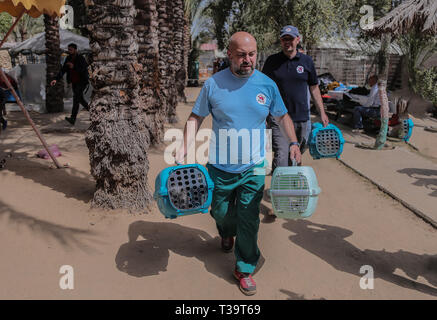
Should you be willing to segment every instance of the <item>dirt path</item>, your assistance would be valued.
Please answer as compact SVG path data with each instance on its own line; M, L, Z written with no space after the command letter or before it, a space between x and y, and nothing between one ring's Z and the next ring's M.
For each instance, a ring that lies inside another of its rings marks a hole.
M219 240L213 219L207 214L184 217L176 220L165 220L156 208L145 215L133 215L120 211L108 213L88 208L94 185L89 173L88 153L82 132L45 133L50 144L57 143L63 153L60 163L69 163L71 168L64 170L50 169L50 162L35 158L33 154L42 148L18 114L9 115L10 128L1 139L0 158L12 153L0 175L0 299L250 299L241 294L231 274L234 262L234 255L220 252ZM315 168L322 191L317 210L311 219L298 221L274 220L262 213L259 240L262 258L255 277L259 293L252 299L437 299L437 231L334 159L314 161L306 153L305 164ZM162 148L150 151L151 170L149 180L152 187L157 173L165 167ZM74 267L74 290L61 290L59 270L64 264ZM375 274L374 290L360 289L360 268L364 265L373 266ZM62 115L49 117L40 115L36 121L44 127L62 127ZM191 103L179 106L180 128L191 110ZM80 128L85 129L87 112L82 112ZM189 101L194 100L198 90L189 90Z

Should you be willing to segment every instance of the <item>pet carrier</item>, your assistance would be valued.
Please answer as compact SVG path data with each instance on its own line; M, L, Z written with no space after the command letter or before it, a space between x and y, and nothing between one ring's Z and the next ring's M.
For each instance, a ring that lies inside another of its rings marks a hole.
M182 216L200 213L207 213L212 200L212 194L214 185L205 167L197 164L191 164L189 165L184 165L167 168L160 172L155 181L155 189L154 198L157 202L160 210L166 218L173 219Z
M406 142L408 142L410 140L412 133L412 132L414 125L413 121L410 119L406 119L402 121L402 139Z
M277 217L287 219L297 219L310 217L314 212L317 206L318 196L322 190L319 187L315 172L311 167L299 166L293 166L291 167L280 167L276 168L273 174L270 192L271 200L274 212Z
M314 123L312 127L312 131L309 140L309 148L311 156L315 159L328 158L336 158L338 159L343 151L343 146L345 141L341 132L334 124L330 124L325 127L320 123Z

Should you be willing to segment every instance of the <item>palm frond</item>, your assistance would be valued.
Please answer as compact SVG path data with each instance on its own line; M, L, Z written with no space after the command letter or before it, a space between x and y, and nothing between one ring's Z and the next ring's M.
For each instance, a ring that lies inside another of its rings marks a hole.
M389 33L395 36L408 33L412 29L416 29L424 33L435 34L437 33L437 1L433 0L410 0L401 4L390 12L384 17L378 20L374 24L374 28L367 32L373 35L379 35L383 33Z

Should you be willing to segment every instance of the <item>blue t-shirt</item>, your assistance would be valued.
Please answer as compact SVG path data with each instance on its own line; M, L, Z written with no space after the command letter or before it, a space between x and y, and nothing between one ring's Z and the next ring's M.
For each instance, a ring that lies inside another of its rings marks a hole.
M308 56L298 52L293 59L289 59L282 51L268 57L264 65L262 72L271 78L278 86L282 97L290 115L293 121L301 122L302 121L308 121L310 117L309 107L310 95L308 88L309 86L318 85L318 79L313 60Z
M248 78L240 78L236 76L228 68L215 74L206 81L194 106L192 112L198 116L205 117L211 114L213 119L213 124L209 152L209 163L220 170L233 173L240 173L247 170L258 163L264 160L265 156L266 131L265 122L269 113L276 117L282 116L288 112L283 102L279 91L274 81L257 70Z

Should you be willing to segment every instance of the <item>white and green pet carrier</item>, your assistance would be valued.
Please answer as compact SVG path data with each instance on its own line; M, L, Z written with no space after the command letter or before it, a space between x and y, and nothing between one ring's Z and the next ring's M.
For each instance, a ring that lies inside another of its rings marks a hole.
M316 209L319 195L321 191L313 168L305 166L294 166L290 167L280 167L276 168L273 174L270 192L271 201L275 215L279 218L290 219L298 219L310 217Z

